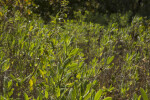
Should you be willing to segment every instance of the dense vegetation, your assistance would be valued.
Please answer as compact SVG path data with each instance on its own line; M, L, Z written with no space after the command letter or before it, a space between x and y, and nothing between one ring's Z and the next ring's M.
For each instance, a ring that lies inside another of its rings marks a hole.
M1 0L0 3L0 100L76 100L143 100L147 100L150 95L150 39L150 30L149 9L148 4L150 4L149 0L130 0L130 2L126 2L130 6L123 5L125 0L101 0L45 0ZM98 4L97 6L93 4Z

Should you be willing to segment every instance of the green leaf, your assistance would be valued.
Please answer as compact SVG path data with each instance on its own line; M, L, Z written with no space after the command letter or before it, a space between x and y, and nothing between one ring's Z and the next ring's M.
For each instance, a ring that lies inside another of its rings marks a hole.
M104 100L112 100L112 97L105 97L107 98L103 99Z
M134 93L133 98L133 100L137 100L138 97L136 93Z
M108 57L107 62L107 64L109 64L113 61L114 57L113 55L112 57Z
M71 62L71 58L68 58L64 61L63 68L67 68L65 67Z
M28 96L25 92L24 95L25 100L29 100Z
M31 79L29 80L30 90L33 90L33 80Z
M64 96L67 91L68 93L69 88L65 90L61 95L62 98Z
M34 26L30 26L29 31L32 31L33 27Z
M107 90L109 91L111 91L115 88L110 86L111 87Z
M141 94L138 98L138 100L141 100Z
M12 88L10 92L8 92L9 97L13 94L14 88Z
M45 91L45 98L48 99L48 93L49 92Z
M67 83L66 86L68 87L72 87L74 85L74 81L73 83Z
M82 78L81 77L81 73L78 73L76 77L78 79Z
M76 100L76 95L77 97L76 90L76 89L71 88L69 92L69 95L67 96L70 96L71 100Z
M100 88L99 90L96 94L94 98L94 100L99 100L102 94L102 90Z
M126 61L128 61L129 57L129 56L128 52L126 56Z
M140 90L143 100L148 100L148 97L146 93L143 88L140 88Z
M90 93L84 97L84 100L87 100L91 97L91 93Z
M37 99L38 100L43 100L42 97L43 99L42 94L40 94Z
M0 95L0 100L5 100L5 98L4 97Z
M95 85L97 81L98 80L94 80L93 83L93 85Z
M9 63L8 65L4 65L2 68L3 73L4 72L8 70L10 66L9 67Z
M59 97L60 95L60 90L59 86L56 90L56 96Z
M73 49L69 55L69 57L73 56L74 55L78 52L79 48L74 48L76 49Z
M12 81L11 79L8 83L8 87L9 89L12 84Z
M91 83L89 84L88 84L86 88L85 95L87 95L90 90L90 89L92 85L92 83Z

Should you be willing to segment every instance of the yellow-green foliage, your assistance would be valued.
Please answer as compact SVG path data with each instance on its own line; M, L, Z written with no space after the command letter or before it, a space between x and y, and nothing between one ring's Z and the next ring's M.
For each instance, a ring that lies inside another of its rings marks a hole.
M8 7L0 9L0 72L0 100L11 99L9 100L23 99L27 100L34 99L41 100L45 99L50 100L96 100L129 99L133 98L135 100L141 97L140 95L147 100L150 87L149 83L150 79L149 73L150 59L150 22L142 17L135 17L132 22L131 26L125 25L125 28L119 27L118 23L111 21L107 27L89 22L84 22L81 18L80 21L74 20L65 20L61 22L57 18L53 17L52 21L46 24L44 22L41 18L35 15L31 16L27 14L30 18L25 15L23 15L21 11L15 10L8 16Z

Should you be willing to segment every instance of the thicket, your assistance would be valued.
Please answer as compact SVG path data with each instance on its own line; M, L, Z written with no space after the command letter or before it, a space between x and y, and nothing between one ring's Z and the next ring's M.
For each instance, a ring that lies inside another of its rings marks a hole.
M109 15L115 13L122 13L120 14L129 13L130 11L129 22L130 24L132 21L132 17L133 17L137 14L141 16L149 16L150 9L149 4L150 6L150 1L148 0L33 0L33 4L34 2L37 6L35 7L31 5L33 12L40 14L41 16L44 20L48 20L49 19L49 15L55 15L62 12L67 14L67 18L71 19L74 18L75 18L76 14L73 13L76 11L81 11L82 14L86 13L86 11L90 11L92 14L93 15L99 17L102 15L100 14L105 14ZM93 22L100 23L97 21L89 20ZM97 19L96 17L95 19Z
M124 14L118 12L111 14L102 14L94 17L90 10L86 10L83 15L82 11L77 11L73 10L73 15L74 19L68 19L68 15L67 11L74 8L70 8L69 3L74 5L73 0L67 1L51 0L47 5L51 4L50 8L57 12L52 12L53 16L48 14L43 20L45 13L42 17L41 14L45 11L50 11L43 8L48 0L43 3L38 3L42 1L19 0L17 1L11 0L4 1L0 1L0 74L0 100L31 100L29 99L38 100L102 100L120 100L118 99L124 100L128 99L137 100L147 100L150 95L150 68L150 20L146 17L134 16L132 22L129 23L131 11ZM41 6L36 3L42 4L43 12L34 8ZM99 21L101 24L91 22L92 20ZM108 5L111 4L108 0L100 0L105 2L107 1Z

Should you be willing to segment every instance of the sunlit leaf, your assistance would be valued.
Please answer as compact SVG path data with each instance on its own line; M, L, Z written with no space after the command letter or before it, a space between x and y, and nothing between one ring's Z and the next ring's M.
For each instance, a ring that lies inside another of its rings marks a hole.
M0 12L0 16L3 16L2 12Z
M73 56L74 55L78 52L79 49L77 48L75 49L73 49L69 55L69 57Z
M80 79L81 78L81 74L79 72L76 77L76 78Z
M112 57L108 57L107 62L107 64L109 64L113 61L114 57L113 55Z
M110 97L106 97L106 98L102 100L112 100L112 98Z
M68 83L66 84L69 88L70 87L74 85L74 81L73 83Z
M12 81L11 79L8 83L8 87L9 89L12 84Z
M1 67L3 68L3 72L7 71L8 70L10 66L8 65L6 66Z
M29 31L32 31L33 27L34 26L30 26Z
M60 90L59 86L56 90L56 96L59 97L60 95Z
M37 98L37 100L44 100L41 98L43 98L42 94L40 94Z
M68 58L64 61L63 68L67 68L65 67L71 62L71 58Z
M103 52L100 54L100 58L102 56Z
M44 70L43 72L40 68L39 70L43 78L45 77L44 73L45 75Z
M140 90L143 100L148 100L148 97L146 93L143 88L140 88Z
M141 100L141 94L138 98L138 100Z
M30 90L33 90L33 80L31 79L29 80Z
M102 90L100 88L99 90L96 94L94 98L94 100L99 100L102 94Z
M91 93L87 93L89 94L85 96L84 99L85 100L89 100L90 96L91 98Z
M91 83L87 85L86 88L85 94L84 97L88 94L91 88L92 84L93 83Z
M49 92L45 91L45 98L48 99L48 93Z
M138 97L136 93L134 93L133 98L133 100L138 100Z
M25 92L24 94L24 98L25 100L29 100L29 98L27 94Z
M11 91L8 92L8 95L11 96L13 94L14 88L12 88Z

